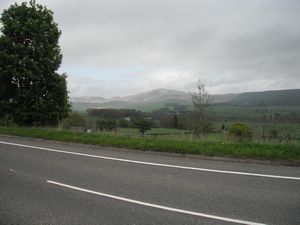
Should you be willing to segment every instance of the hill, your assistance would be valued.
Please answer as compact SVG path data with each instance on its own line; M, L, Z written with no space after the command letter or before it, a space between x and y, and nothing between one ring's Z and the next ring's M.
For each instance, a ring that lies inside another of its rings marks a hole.
M256 92L252 92L242 93L236 96L228 102L223 102L229 104L227 105L244 106L257 106L262 103L266 105L267 106L300 106L300 89L291 89L287 90L278 90L272 91Z
M92 102L87 103L86 101L87 97L82 97L72 98L73 102L73 110L82 110L88 106L103 108L123 108L127 109L130 108L139 110L144 111L152 111L160 108L176 106L187 107L191 106L190 94L186 92L168 89L156 89L150 91L133 95L122 97L115 97L108 99L104 99L101 103L100 101L96 104Z
M71 97L70 100L71 102L75 102L90 103L102 103L108 100L109 99L103 98L105 97L93 96L84 96L80 97Z
M115 108L134 109L144 111L152 111L157 109L166 107L183 110L192 107L190 94L186 92L168 89L156 89L143 93L122 97L116 97L107 99L102 97L83 97L71 98L73 105L73 109L79 111L83 111L89 108ZM251 92L236 94L213 95L214 102L213 103L218 106L257 106L262 102L267 106L300 106L300 89L293 89L289 90L282 90L258 92Z

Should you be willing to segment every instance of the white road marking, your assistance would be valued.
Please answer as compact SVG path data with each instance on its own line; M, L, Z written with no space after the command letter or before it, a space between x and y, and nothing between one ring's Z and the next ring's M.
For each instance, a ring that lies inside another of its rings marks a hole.
M0 144L3 144L16 146L34 149L38 149L40 150L53 152L66 154L82 156L101 159L117 161L146 165L162 167L181 169L188 170L200 171L216 173L228 174L239 175L249 176L264 177L268 178L285 179L296 180L300 180L300 177L281 176L277 175L262 174L254 173L243 172L233 171L220 170L201 168L195 167L181 166L169 164L153 163L152 162L140 161L132 160L117 158L102 156L89 154L74 152L67 151L41 147L14 143L0 141Z
M186 214L195 216L204 217L212 219L218 220L235 223L249 225L264 225L261 223L259 223L242 220L234 219L223 217L207 214L196 212L185 210L170 207L159 205L131 199L113 195L99 192L90 190L88 189L78 187L65 184L49 180L45 182L52 184L64 187L71 189L88 193L93 194L104 197L118 200L126 202L132 203L149 207L156 208L169 211Z

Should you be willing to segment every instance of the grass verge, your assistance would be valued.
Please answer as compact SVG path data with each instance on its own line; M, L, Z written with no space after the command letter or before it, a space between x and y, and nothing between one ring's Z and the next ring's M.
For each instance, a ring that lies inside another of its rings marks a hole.
M52 140L63 141L67 142L89 144L103 146L119 147L123 148L143 150L149 150L161 152L167 152L187 154L195 154L205 156L232 157L235 158L261 159L266 160L284 160L300 164L300 149L299 145L287 144L268 144L246 143L234 143L212 142L207 142L203 140L195 140L191 141L185 140L171 140L158 138L144 137L136 137L120 136L105 134L93 133L95 134L78 133L67 131L54 129L34 128L2 127L0 127L0 134L3 134Z

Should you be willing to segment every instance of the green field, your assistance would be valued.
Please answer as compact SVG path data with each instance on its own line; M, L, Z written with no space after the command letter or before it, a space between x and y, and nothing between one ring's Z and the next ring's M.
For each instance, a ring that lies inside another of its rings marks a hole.
M170 135L175 135L180 136L185 134L189 131L177 129L165 128L153 128L145 133L147 134L145 135L159 135L163 136ZM118 133L124 135L140 135L139 131L135 128L119 128L115 131Z
M123 148L164 152L169 152L185 154L195 154L205 156L213 156L239 158L259 159L270 160L282 160L294 163L300 165L300 146L297 144L260 144L258 143L211 141L199 139L187 140L162 138L158 138L150 136L141 137L139 136L129 136L117 134L99 133L93 133L91 134L67 131L56 129L34 128L0 127L0 134L4 134L53 140L96 145L103 146L119 147Z
M260 107L248 106L225 106L219 105L221 106L212 106L212 109L215 114L216 118L220 121L235 121L239 120L244 121L252 121L254 117L255 118L256 114L255 111ZM295 113L300 116L300 107L298 106L268 106L267 108L270 112L284 114Z

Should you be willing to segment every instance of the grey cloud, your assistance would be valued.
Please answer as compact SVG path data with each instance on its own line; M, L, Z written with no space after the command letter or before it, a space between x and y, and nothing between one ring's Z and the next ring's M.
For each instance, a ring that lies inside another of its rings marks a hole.
M109 67L138 66L144 68L139 73L131 75L135 82L124 80L113 84L100 77L98 82L77 82L75 77L69 81L70 90L78 89L83 95L94 94L111 96L110 89L122 90L121 95L159 87L174 88L184 90L192 88L199 78L212 87L215 92L232 92L270 89L293 88L299 88L300 56L300 0L253 0L249 1L231 0L136 0L93 0L87 1L61 0L39 0L40 3L46 5L55 12L55 18L63 32L61 42L65 64L70 65ZM4 0L4 4L0 3L0 9L7 5L9 1Z

